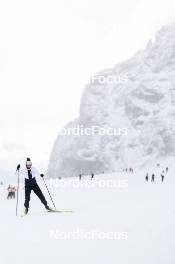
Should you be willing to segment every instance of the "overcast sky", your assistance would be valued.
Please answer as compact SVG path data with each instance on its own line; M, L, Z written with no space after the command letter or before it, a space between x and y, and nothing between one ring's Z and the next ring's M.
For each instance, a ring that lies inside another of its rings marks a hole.
M13 172L17 163L23 161L27 156L31 157L40 170L46 170L50 153L59 130L65 124L79 115L79 105L82 92L91 75L97 71L113 66L120 61L128 58L140 49L144 48L148 41L161 26L175 21L175 6L174 1L166 0L159 1L155 0L70 0L28 0L0 0L0 114L0 166Z

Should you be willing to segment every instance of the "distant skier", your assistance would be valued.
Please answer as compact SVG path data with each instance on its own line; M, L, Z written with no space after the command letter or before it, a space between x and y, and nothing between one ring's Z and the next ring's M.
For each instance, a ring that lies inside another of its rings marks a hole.
M92 181L94 177L94 173L91 173L91 179Z
M81 182L82 176L82 174L79 174L79 179Z
M15 196L16 188L11 186L10 184L7 189L8 192L7 199L15 199Z
M166 173L168 173L168 167L166 167Z
M7 197L8 201L10 199L12 199L12 188L10 184L9 185L7 189L8 193Z
M163 183L164 180L164 174L161 174L161 179Z
M154 182L155 180L155 176L156 175L152 174L151 182Z
M27 214L29 210L29 205L31 192L33 189L33 191L38 197L48 211L52 211L52 210L48 205L46 200L40 188L37 183L36 178L37 178L42 175L40 175L36 168L33 167L30 158L27 158L26 162L26 166L21 170L20 169L20 165L17 166L17 170L19 171L20 176L24 178L25 182L25 201L24 205L25 209L24 214Z
M145 179L148 183L149 177L147 172Z

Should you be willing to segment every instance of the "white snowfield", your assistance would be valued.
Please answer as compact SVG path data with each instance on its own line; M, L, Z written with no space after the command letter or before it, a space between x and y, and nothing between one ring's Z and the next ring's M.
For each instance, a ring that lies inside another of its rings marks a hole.
M0 208L1 214L0 237L0 263L3 264L48 264L67 264L71 263L82 264L175 264L175 254L174 250L175 240L175 182L173 173L173 169L166 175L165 173L165 180L163 184L157 170L155 173L155 183L145 182L145 171L133 173L119 173L99 175L91 182L90 176L83 177L81 182L76 178L48 181L47 182L52 194L58 209L74 210L74 213L48 213L34 194L32 194L31 201L31 206L29 215L25 217L15 216L15 200L6 200L6 187L0 187ZM19 215L23 212L23 207L24 191L21 183L19 199ZM43 182L41 180L40 185L50 205L51 203Z

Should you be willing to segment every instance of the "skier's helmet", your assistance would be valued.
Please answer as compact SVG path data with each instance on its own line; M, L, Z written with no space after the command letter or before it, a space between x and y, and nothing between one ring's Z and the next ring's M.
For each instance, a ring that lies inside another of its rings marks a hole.
M32 166L32 162L31 162L30 158L27 158L26 163L26 167L29 171L30 170Z

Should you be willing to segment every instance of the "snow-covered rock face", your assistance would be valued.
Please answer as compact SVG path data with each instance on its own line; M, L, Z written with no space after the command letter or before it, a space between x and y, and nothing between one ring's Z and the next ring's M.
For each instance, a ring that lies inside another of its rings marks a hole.
M139 52L131 59L115 66L113 69L102 71L95 75L86 87L82 96L80 108L80 115L78 119L68 125L67 128L81 126L85 128L96 126L103 128L116 128L120 132L127 128L127 136L124 132L117 135L100 135L97 133L93 135L75 135L59 136L55 143L50 159L48 170L49 177L70 176L81 174L98 173L105 171L110 172L126 166L136 167L151 162L175 156L175 24L163 27L157 34L154 42L149 42L145 50Z

